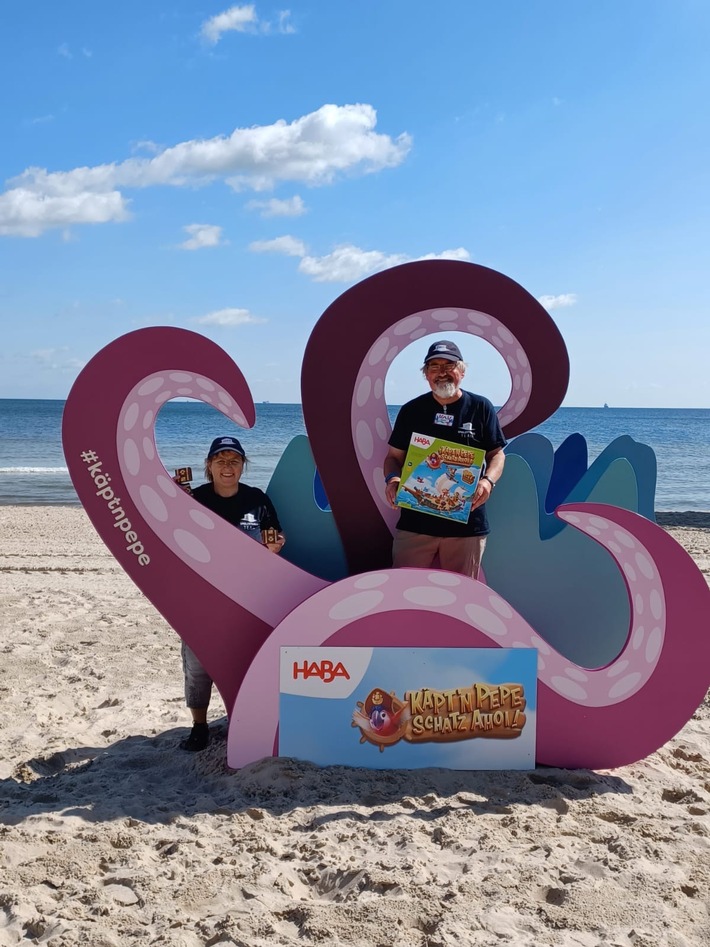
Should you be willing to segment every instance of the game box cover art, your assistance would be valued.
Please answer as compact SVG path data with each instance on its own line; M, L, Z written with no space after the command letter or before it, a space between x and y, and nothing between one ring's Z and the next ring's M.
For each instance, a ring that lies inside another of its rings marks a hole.
M406 456L396 500L398 506L464 523L468 520L485 459L485 450L468 446L423 434L413 433Z

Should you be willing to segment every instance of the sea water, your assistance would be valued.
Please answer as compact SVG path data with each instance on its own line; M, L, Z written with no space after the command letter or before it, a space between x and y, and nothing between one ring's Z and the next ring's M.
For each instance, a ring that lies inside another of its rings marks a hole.
M548 437L555 449L569 434L580 433L587 439L590 462L614 439L625 434L654 449L658 460L657 511L710 511L710 409L562 408L534 431ZM156 420L156 440L161 460L171 473L178 467L193 467L194 483L203 482L204 456L213 437L232 433L240 439L250 460L244 481L265 489L281 455L293 436L307 433L300 404L258 404L256 426L249 430L240 429L209 406L194 401L172 401L163 406ZM79 504L62 451L61 424L64 400L0 399L0 504ZM399 408L392 406L388 410L393 421Z

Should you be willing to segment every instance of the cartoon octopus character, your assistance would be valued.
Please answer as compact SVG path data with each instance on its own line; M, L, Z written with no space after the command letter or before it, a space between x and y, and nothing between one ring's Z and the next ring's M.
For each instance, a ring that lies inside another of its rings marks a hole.
M393 692L387 694L379 689L374 689L363 702L357 702L357 708L353 713L351 725L361 730L360 743L369 742L377 746L383 753L385 745L393 745L404 737L411 717L408 705L397 698Z

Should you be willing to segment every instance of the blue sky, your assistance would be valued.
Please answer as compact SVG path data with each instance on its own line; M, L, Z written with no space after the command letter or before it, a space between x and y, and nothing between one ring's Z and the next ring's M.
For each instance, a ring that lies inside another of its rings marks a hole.
M111 340L142 325L178 325L209 335L236 359L258 400L299 402L301 355L317 316L351 284L387 265L431 255L466 259L502 271L544 301L570 348L571 371L566 405L709 407L710 85L710 5L704 0L453 0L436 4L415 0L301 1L282 6L190 0L108 3L5 0L0 10L0 311L5 338L0 355L0 397L65 397L83 363ZM499 356L481 340L464 340L468 387L504 403L509 379ZM388 374L388 400L395 405L421 392L422 341L398 357Z

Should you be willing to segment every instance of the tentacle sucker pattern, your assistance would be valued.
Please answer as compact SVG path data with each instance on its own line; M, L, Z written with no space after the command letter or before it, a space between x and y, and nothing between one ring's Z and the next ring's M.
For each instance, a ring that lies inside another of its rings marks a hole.
M293 642L295 633L303 646L428 647L467 647L535 648L538 652L539 700L537 719L538 762L569 767L611 767L644 757L668 740L685 724L708 690L708 666L706 660L686 665L681 655L700 641L702 656L710 657L708 635L699 638L692 618L709 598L706 582L682 548L665 532L638 515L597 503L561 508L558 515L605 546L619 563L635 604L631 630L622 653L605 668L580 668L551 647L500 595L480 582L445 572L409 569L384 570L345 579L312 597L291 612L260 649L236 699L229 736L228 760L235 767L272 752L278 719L278 694L270 699L258 685L278 663L279 648ZM669 680L683 662L683 687L669 701ZM678 575L678 584L666 592L660 575L667 570ZM261 708L258 721L248 719L257 699ZM673 641L667 641L668 621L672 621Z
M560 332L542 306L516 282L486 267L455 261L435 260L401 265L372 276L348 290L329 307L313 329L305 354L302 375L302 407L316 462L344 543L351 574L389 566L393 515L385 506L381 472L390 426L384 399L384 376L393 359L409 343L427 334L460 331L486 339L502 354L511 377L511 395L502 411L506 436L514 436L542 422L560 406L567 386L570 365ZM323 365L330 356L334 369L328 392L328 412L323 412ZM342 469L361 469L362 478L342 478ZM469 386L475 383L475 366L465 376Z
M228 393L203 376L184 372L156 373L143 380L129 392L119 415L117 444L122 473L133 501L154 534L169 547L180 551L186 564L205 581L229 597L236 597L239 604L272 627L306 597L321 589L325 583L272 554L208 509L189 499L167 474L158 456L153 433L154 406L177 396L188 397L217 405L235 423L245 427L245 414ZM234 559L221 552L229 542L235 548L239 562L239 585L236 591Z
M176 486L158 457L154 433L155 418L162 405L173 397L192 397L211 405L236 423L251 428L255 418L253 400L241 371L221 348L199 334L180 329L157 327L126 334L101 350L80 373L67 400L63 421L63 447L75 489L96 529L129 575L205 665L230 709L250 661L277 622L297 603L323 586L324 582L271 554L208 511Z
M356 448L361 474L381 515L391 528L397 515L387 505L384 494L383 462L391 429L384 394L385 376L394 358L412 342L426 335L456 331L479 337L491 343L503 357L511 375L511 395L498 414L501 425L514 422L528 406L532 391L532 372L529 358L517 338L500 320L481 312L458 308L447 308L418 312L401 319L374 341L364 358L355 380L351 410L352 439Z

